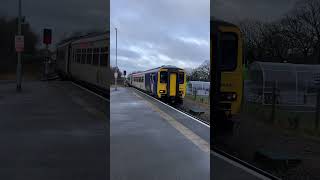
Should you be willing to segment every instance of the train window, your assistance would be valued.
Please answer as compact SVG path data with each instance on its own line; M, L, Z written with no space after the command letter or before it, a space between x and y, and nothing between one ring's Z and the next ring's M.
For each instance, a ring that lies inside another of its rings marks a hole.
M94 48L93 52L95 53L99 53L99 48Z
M232 71L236 68L237 64L238 48L238 39L237 34L233 33L222 33L221 40L221 60L222 58L221 66L221 70L224 71Z
M108 52L108 48L106 47L104 47L100 49L102 53L104 53Z
M76 52L77 52L76 55L76 59L77 63L80 63L81 61L81 49L77 49Z
M95 65L99 65L99 48L94 48L93 51L93 60L92 64Z
M100 54L100 65L103 66L107 66L108 64L108 54L106 53L102 53L104 54Z
M163 71L161 72L160 73L160 83L167 83L168 77L168 73L164 71Z
M93 51L92 48L88 48L90 49L87 49L87 62L85 63L90 64L92 64L92 60L93 54L92 55Z
M81 62L81 64L85 64L86 62L86 49L82 49Z
M183 72L179 72L179 77L178 75L179 80L179 84L184 84L184 73Z

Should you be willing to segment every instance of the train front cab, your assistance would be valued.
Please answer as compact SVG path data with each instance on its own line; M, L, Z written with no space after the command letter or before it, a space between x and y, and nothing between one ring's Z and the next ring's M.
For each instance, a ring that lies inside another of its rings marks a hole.
M220 90L219 94L218 113L219 114L215 124L224 127L223 129L227 129L232 130L234 123L239 121L240 117L241 108L243 92L243 75L242 71L243 51L242 52L243 47L241 35L239 28L234 25L226 23L219 24L219 22L210 22L213 23L218 23L214 25L216 25L219 31L219 49L215 48L211 51L211 55L212 63L216 62L215 61L213 54L219 52L220 58L220 65L219 70L221 73ZM212 40L210 45L214 47L217 46L216 41ZM211 35L211 37L216 37L218 36Z
M184 70L176 68L162 68L158 71L157 88L157 97L161 99L168 102L179 104L183 102L183 98L185 97L186 89L186 75L184 71Z

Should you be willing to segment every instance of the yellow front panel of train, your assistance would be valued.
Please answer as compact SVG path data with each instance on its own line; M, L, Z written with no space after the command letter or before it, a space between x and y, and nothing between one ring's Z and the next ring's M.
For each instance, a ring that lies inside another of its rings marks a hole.
M230 71L223 71L221 74L221 93L227 92L231 92L236 93L237 97L236 100L232 101L220 101L223 103L231 103L231 114L235 114L240 113L241 109L241 104L243 92L243 87L242 66L242 55L243 57L242 50L242 44L241 37L240 33L238 29L233 27L220 27L219 29L223 32L231 32L237 34L238 38L239 38L238 45L237 53L238 55L236 60L237 64L236 68ZM212 59L213 55L212 49L211 47L210 49L211 63L214 63L214 60ZM211 46L212 48L212 38L211 40Z
M170 76L170 96L176 96L176 87L177 89L176 85L177 79L177 74L173 73L171 73Z

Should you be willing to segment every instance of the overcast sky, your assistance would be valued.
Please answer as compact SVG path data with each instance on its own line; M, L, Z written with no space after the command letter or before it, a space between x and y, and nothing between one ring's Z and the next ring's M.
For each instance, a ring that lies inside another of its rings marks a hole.
M118 67L129 72L139 70L144 70L166 64L173 65L184 68L194 68L200 65L204 61L209 59L209 33L210 5L211 7L211 14L221 19L236 22L242 19L249 18L253 18L267 20L277 19L287 12L294 4L297 0L210 0L197 0L111 0L110 24L111 48L111 65L115 65L115 32L114 28L118 27ZM53 29L53 39L55 43L64 36L76 31L84 32L91 30L99 30L106 29L109 22L108 11L109 2L105 0L23 0L23 14L41 39L42 33L42 29L48 27ZM0 15L10 17L16 16L18 14L17 10L18 0L0 0L1 4L0 9Z
M94 30L105 30L109 23L108 10L110 5L107 0L22 0L22 4L23 8L22 12L26 19L30 24L34 30L39 36L39 38L42 38L42 29L47 27L53 29L53 39L55 43L64 36L76 31L81 31L79 32ZM0 0L0 15L9 17L18 16L18 0Z
M129 72L140 70L145 70L163 65L174 65L183 68L194 68L198 66L206 60L209 60L210 53L209 46L209 38L210 0L116 0L111 0L111 24L110 28L111 34L111 65L115 66L115 26L118 30L118 65L121 70L126 70Z
M246 19L254 19L266 21L272 21L277 19L281 17L291 9L294 5L297 0L212 0L210 5L211 9L210 11L212 15L220 19L236 23L241 20Z

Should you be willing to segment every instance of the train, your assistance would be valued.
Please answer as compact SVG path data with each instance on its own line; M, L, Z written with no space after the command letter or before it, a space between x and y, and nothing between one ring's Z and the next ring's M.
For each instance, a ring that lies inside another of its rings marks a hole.
M186 94L186 74L184 70L175 66L165 65L160 67L140 72L132 73L128 75L128 85L134 87L147 93L161 100L174 104L179 104L183 103L183 100Z
M210 90L211 97L210 101L213 105L211 109L211 119L216 122L211 122L217 127L231 129L236 122L239 122L242 104L243 94L243 39L239 27L234 24L224 21L211 18L210 23L210 37L211 41L210 52L210 74L211 83L213 86ZM219 117L215 119L214 117Z
M80 82L93 87L105 90L109 90L109 80L111 72L110 69L110 63L109 40L110 36L109 32L99 33L89 34L82 36L67 39L62 41L57 45L56 52L56 72L64 79L69 79Z

